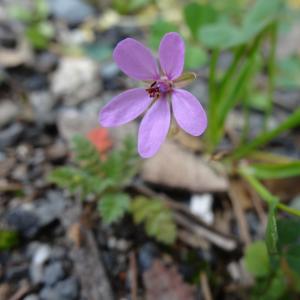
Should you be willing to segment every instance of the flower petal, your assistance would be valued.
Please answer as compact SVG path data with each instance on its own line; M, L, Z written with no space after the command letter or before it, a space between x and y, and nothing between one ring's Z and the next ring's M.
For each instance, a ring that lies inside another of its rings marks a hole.
M155 80L159 78L159 73L157 64L155 58L152 56L151 51L142 44L134 39L130 38L126 38L118 43L113 52L113 57L116 63L123 72L130 77L139 80Z
M145 89L141 88L135 88L124 92L115 97L107 104L104 107L99 114L99 123L104 127L115 127L127 123L131 121L137 117L145 111L152 101Z
M183 70L184 64L185 45L183 40L179 34L175 32L172 32L165 35L160 42L159 53L160 64L167 77L171 80L175 79L180 76Z
M146 114L142 121L139 129L138 138L138 150L140 154L143 158L147 158L153 156L159 149L161 145L165 139L168 133L170 125L170 121L171 117L169 104L166 98L160 98L155 102Z
M189 92L185 90L181 89L175 89L172 96L172 107L175 118L179 126L188 133L194 136L198 136L202 134L205 130L207 126L207 119L206 114L198 99Z

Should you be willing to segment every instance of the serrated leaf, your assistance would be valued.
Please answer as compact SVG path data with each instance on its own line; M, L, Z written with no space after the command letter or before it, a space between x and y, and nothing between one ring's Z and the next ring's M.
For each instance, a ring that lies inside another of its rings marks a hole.
M72 148L75 154L75 160L82 168L82 169L91 174L95 175L99 175L102 173L101 170L101 161L100 157L99 152L93 144L86 138L82 136L78 135L77 135L73 137L72 142Z
M103 220L105 224L110 224L117 221L121 219L128 210L130 205L130 199L128 195L123 193L118 193L114 194L105 194L101 199L98 206Z
M256 277L267 277L270 272L271 271L267 248L265 242L263 241L257 241L252 244L248 246L246 248L244 260L245 266L249 273Z
M171 212L160 200L154 199L148 199L144 197L138 197L134 199L131 205L131 212L135 223L139 224L143 222L145 225L145 229L148 235L154 237L159 241L167 244L171 244L175 242L177 232L176 230L176 226L173 220Z

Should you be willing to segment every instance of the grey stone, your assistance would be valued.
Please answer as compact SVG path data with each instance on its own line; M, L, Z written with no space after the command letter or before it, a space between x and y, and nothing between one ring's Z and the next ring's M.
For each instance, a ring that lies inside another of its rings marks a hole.
M54 123L55 119L55 116L52 110L56 102L54 98L48 92L44 91L35 91L37 92L32 92L29 96L30 102L32 106L37 121L41 123Z
M100 72L101 76L103 79L108 80L112 79L118 75L120 71L118 67L115 63L110 63L112 62L105 64L101 66L101 70Z
M84 135L88 133L92 129L99 126L97 120L97 110L90 114L84 114L79 109L69 109L65 109L61 110L58 116L58 127L60 135L69 142L71 141L75 134L79 134Z
M31 238L35 236L39 230L40 226L40 222L37 216L33 211L21 208L14 208L9 211L5 217L7 224L11 226L15 229L25 238Z
M63 299L68 300L72 300L77 298L78 296L79 291L79 287L77 279L72 277L58 283L55 288L63 298Z
M10 100L2 100L4 101L0 101L0 127L1 127L7 124L15 119L18 114L19 110L17 105L13 102Z
M60 280L64 278L65 276L64 268L63 268L62 264L60 261L52 263L46 267L44 272L43 281L46 285L51 286L52 286Z
M17 123L13 124L7 128L1 131L0 132L0 150L4 149L6 147L12 146L17 142L24 130L23 126L21 124Z
M40 221L40 226L46 226L50 224L54 221L58 219L63 213L65 207L65 203L63 197L61 193L56 191L49 191L47 195L46 199L43 199L38 202L37 202L36 206L34 210Z
M94 15L94 11L93 8L83 1L81 0L47 0L48 3L50 8L50 12L57 18L63 19L64 20L70 25L75 25L82 22L87 18L90 16Z
M32 294L31 295L27 295L24 299L23 297L23 300L39 300L39 299L38 295Z
M59 282L53 287L52 288L48 287L43 288L40 294L41 299L44 300L76 300L78 297L79 292L79 288L77 280L74 278L69 278L67 279Z
M61 60L58 70L53 74L51 82L51 90L56 97L64 99L64 103L68 106L73 106L78 104L83 101L93 97L101 90L102 86L99 74L99 68L97 64L93 61L89 59L85 58L65 58Z

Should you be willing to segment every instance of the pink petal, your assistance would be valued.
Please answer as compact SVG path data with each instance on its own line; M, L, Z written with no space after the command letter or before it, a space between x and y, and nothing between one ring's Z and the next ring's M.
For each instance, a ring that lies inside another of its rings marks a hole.
M194 136L198 136L202 134L205 130L207 126L207 119L206 114L198 99L189 92L185 90L181 89L175 89L172 96L172 107L175 118L179 126L188 133Z
M131 121L137 117L145 111L152 101L145 89L141 88L134 88L136 89L131 89L124 92L115 97L107 104L102 109L99 114L99 123L104 127L113 127L117 126L122 125Z
M159 78L159 73L156 61L155 60L151 53L151 51L142 44L134 39L130 38L126 38L117 44L113 52L113 57L116 63L123 72L130 77L139 80L155 80Z
M171 117L169 104L166 98L160 98L155 102L146 114L142 121L139 129L138 138L138 150L140 154L143 158L147 158L153 156L159 149L161 145L165 139L168 133L170 125L170 121Z
M159 53L160 64L162 68L166 75L170 80L175 79L180 76L183 70L184 64L185 45L183 40L179 34L175 32L172 32L165 35L160 42Z

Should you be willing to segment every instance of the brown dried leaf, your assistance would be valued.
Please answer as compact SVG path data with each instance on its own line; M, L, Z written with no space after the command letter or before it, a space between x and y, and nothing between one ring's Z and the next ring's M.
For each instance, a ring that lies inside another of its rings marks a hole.
M146 290L146 300L195 300L195 290L194 286L184 283L182 277L174 267L166 268L160 260L155 260L150 269L143 274L143 279Z
M228 187L228 183L225 177L217 174L204 160L192 153L183 149L173 141L166 141L163 145L158 153L152 158L145 160L142 169L142 176L144 180L153 183L189 190L193 192L207 192L226 191Z

